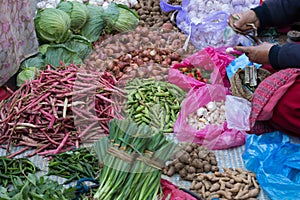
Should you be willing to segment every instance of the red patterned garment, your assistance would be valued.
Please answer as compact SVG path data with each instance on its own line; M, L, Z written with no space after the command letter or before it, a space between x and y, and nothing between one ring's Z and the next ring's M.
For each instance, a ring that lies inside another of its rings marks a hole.
M20 63L26 58L37 53L38 51L38 42L36 36L33 19L32 13L34 13L30 9L30 0L6 0L4 1L0 1L1 4L0 9L0 87L4 84L18 71Z
M250 126L251 130L247 133L260 134L270 132L275 130L279 130L292 135L300 136L300 69L294 68L290 68L281 70L273 74L267 78L262 82L260 84L254 93L252 101L252 108L250 116Z

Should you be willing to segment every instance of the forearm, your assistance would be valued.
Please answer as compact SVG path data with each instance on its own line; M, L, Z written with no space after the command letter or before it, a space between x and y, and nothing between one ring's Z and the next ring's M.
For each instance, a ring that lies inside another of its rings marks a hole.
M292 43L288 43L284 45L280 47L281 46L274 46L270 49L269 56L270 63L274 69L296 68L300 68L300 45L298 44Z
M276 27L290 24L300 18L300 1L298 0L266 0L262 5L257 7L253 9L259 19L260 23L260 28L263 28L271 26L276 26Z

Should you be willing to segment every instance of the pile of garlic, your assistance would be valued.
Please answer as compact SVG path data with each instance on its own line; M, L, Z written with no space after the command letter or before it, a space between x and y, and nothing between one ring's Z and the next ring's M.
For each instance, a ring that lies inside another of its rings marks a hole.
M136 0L65 0L68 1L74 1L82 3L89 3L87 4L102 6L104 9L107 8L110 3L113 2L120 4L127 5L128 7L132 7L138 3L138 1ZM37 8L43 9L46 8L56 8L56 7L61 0L40 0L38 4L37 2Z
M207 125L221 125L226 121L225 112L225 101L223 100L218 102L214 101L209 102L208 104L204 106L199 108L196 112L189 114L186 119L187 124L198 130L204 129Z

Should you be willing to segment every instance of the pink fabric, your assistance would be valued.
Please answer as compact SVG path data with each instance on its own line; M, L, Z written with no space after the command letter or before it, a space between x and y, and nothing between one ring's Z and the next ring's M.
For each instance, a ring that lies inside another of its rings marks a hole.
M170 200L198 200L189 194L181 190L176 186L170 182L164 179L161 179L161 184L163 192L163 196L162 200L166 200L169 195L171 195L170 198Z
M5 100L9 98L12 94L7 91L3 85L1 88L0 86L0 102L3 100Z
M258 117L257 120L269 120L271 119L273 114L273 110L276 105L278 102L286 92L289 88L295 81L299 74L293 74L286 82L285 84L276 90L269 100L269 101L263 108L261 113Z
M296 78L300 75L300 69L294 69L288 68L290 69L281 70L275 73L264 80L258 87L255 91L253 97L252 102L252 108L250 116L250 129L251 129L248 133L260 134L271 131L275 127L271 125L271 121L273 114L274 109L278 103L283 98L285 94L288 90L295 82Z
M38 43L34 27L33 12L31 9L29 0L15 0L13 1L1 1L0 12L0 50L1 54L0 61L0 86L4 85L14 74L18 71L20 63L26 58L37 53L38 51Z

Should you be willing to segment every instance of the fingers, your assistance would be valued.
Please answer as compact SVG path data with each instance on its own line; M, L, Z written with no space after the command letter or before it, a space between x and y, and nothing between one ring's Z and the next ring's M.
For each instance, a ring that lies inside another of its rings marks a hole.
M235 29L241 30L241 29L243 25L243 23L245 23L243 19L242 20L239 14L233 14L235 15L231 15L229 16L229 20L228 22L229 26L230 26Z
M252 47L237 46L235 46L234 49L241 52L246 53L244 54L248 57L251 62L255 62L254 61L252 58L251 53L251 49Z
M234 49L236 50L247 54L250 50L250 47L240 46L235 46Z

